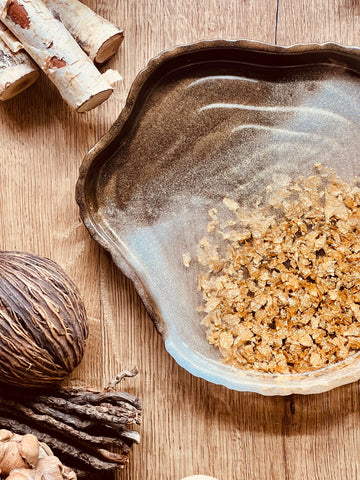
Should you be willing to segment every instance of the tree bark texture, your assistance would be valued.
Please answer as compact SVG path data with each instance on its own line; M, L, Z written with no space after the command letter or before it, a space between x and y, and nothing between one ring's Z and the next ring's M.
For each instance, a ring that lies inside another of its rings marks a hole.
M109 59L117 51L121 44L123 39L123 31L112 23L97 14L91 9L78 0L43 0L43 3L47 6L54 16L60 20L90 58L92 60L98 63L102 63Z
M0 36L0 101L7 100L22 92L36 81L40 75L34 62L23 52L13 53L3 41Z
M84 112L96 107L110 96L112 92L112 88L102 76L93 63L60 21L56 19L41 0L0 0L0 19L19 40L27 52L56 86L64 100L77 111Z

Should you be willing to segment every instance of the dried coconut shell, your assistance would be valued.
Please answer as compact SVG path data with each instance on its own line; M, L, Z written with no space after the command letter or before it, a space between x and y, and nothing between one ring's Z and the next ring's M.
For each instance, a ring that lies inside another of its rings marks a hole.
M81 361L88 336L88 328L85 308L77 287L59 266L49 259L22 252L4 252L0 253L0 376L1 382L24 387L40 387L62 381Z

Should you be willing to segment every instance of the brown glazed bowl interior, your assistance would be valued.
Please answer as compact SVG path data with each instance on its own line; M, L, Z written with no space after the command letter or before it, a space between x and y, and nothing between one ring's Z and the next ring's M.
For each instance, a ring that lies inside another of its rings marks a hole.
M159 332L163 336L167 350L180 365L195 375L239 391L251 391L268 395L298 393L317 393L360 379L359 354L339 363L311 373L274 375L234 369L222 363L219 352L208 343L198 310L202 298L197 289L198 265L194 260L189 268L184 268L182 254L188 251L195 260L198 242L205 235L209 208L221 208L223 197L230 197L243 205L251 203L269 186L277 187L295 177L311 172L314 164L319 162L334 169L341 178L349 178L358 173L360 145L360 49L332 44L281 47L246 41L217 40L177 47L154 58L135 80L123 111L111 129L86 156L81 167L76 193L82 219L92 237L111 253L114 262L133 282Z

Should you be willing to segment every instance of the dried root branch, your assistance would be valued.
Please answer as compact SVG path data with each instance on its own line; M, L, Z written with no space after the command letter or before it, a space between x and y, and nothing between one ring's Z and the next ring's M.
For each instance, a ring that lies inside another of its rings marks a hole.
M32 433L41 441L44 442L81 477L102 472L113 472L128 462L128 454L133 443L140 443L140 433L132 429L133 425L140 425L142 416L142 407L139 399L125 392L96 392L68 389L41 391L36 390L26 391L8 388L0 395L0 428L5 428L22 435ZM130 376L128 371L117 377L118 381L122 378L136 375L134 370Z
M135 376L139 373L137 368L136 367L129 371L125 371L116 376L113 380L109 382L108 386L105 388L105 392L109 392L114 390L117 384L121 382L124 378L133 377Z

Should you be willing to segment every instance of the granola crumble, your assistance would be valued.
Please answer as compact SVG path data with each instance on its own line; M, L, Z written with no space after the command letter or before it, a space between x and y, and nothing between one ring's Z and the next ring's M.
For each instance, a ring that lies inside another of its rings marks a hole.
M218 212L214 207L209 212L208 235L200 241L198 260L204 269L199 277L199 288L202 292L203 304L200 308L206 315L203 321L209 342L219 348L226 363L238 368L274 373L299 373L318 369L345 359L360 350L360 189L355 181L351 184L340 179L335 173L316 164L314 174L306 178L301 177L275 192L266 188L267 196L263 204L252 209L245 209L229 197L223 200L231 218L221 223Z
M190 267L191 262L191 258L190 253L187 252L183 254L183 263L186 268Z

